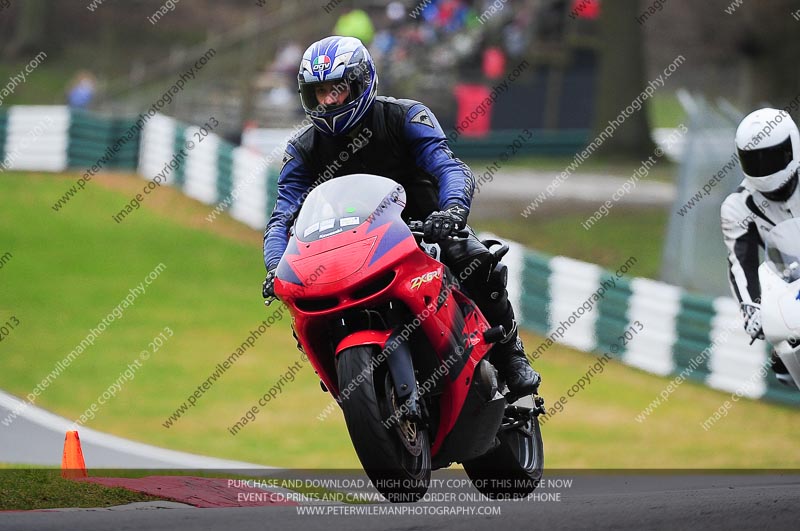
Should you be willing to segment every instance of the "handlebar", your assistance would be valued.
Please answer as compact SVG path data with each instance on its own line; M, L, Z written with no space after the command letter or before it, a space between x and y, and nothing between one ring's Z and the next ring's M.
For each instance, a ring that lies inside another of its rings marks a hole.
M415 237L424 238L424 234L423 230L424 222L420 221L413 220L408 222L408 226L412 233ZM447 240L460 241L468 239L471 234L468 230L462 229L448 237Z
M422 232L422 227L426 224L422 221L408 221L408 228L411 229L411 234L419 238L424 238L426 233ZM466 229L462 229L456 233L450 235L447 239L456 241L465 240L470 237L470 232Z

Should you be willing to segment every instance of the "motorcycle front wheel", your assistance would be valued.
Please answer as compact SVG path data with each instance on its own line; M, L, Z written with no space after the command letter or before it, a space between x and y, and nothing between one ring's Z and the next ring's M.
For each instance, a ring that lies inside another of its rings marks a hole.
M341 405L350 437L363 468L378 491L392 503L416 502L420 500L428 490L431 472L431 456L428 430L417 423L404 418L400 413L391 375L385 362L373 367L373 360L379 351L374 347L359 346L346 349L339 354L337 362L337 371Z

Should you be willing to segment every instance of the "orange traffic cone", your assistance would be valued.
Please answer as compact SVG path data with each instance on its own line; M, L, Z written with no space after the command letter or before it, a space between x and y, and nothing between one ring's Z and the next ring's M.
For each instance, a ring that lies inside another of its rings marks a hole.
M67 431L66 434L62 462L62 477L69 479L79 478L88 476L81 448L79 436L77 431Z

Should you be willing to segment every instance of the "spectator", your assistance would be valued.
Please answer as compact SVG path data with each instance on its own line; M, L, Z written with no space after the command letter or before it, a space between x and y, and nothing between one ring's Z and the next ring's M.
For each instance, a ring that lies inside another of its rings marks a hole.
M70 107L84 109L90 105L94 98L96 91L96 81L94 75L85 69L77 73L67 90L67 102Z
M354 9L342 15L338 20L333 30L336 35L353 37L357 38L367 45L372 42L375 32L372 22L368 14L364 11L360 9Z

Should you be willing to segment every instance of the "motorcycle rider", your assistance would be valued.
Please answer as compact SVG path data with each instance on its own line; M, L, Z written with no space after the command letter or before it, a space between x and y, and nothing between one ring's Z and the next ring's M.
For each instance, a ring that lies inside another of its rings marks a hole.
M746 331L753 339L764 339L761 319L759 269L759 247L764 247L764 237L777 223L800 216L800 194L797 189L800 166L800 133L797 126L787 112L764 107L743 118L737 129L735 143L745 178L737 189L724 200L721 209L721 225L725 243L729 251L729 280L734 295L740 303ZM778 379L791 385L792 380L782 361L772 352L772 367Z
M480 268L461 282L492 326L503 325L508 334L492 349L491 359L513 393L520 395L535 393L541 380L527 360L506 289L507 270L503 264L496 264L491 253L471 230L467 240L451 240L447 237L465 228L476 183L471 171L449 148L444 133L432 112L420 102L376 95L378 79L372 58L360 40L352 37L331 36L314 43L304 53L299 70L298 80L301 103L310 123L288 141L278 181L277 201L264 233L264 260L268 273L261 292L265 298L274 297L275 271L287 246L289 230L305 198L313 187L328 178L355 173L372 173L390 178L400 183L407 191L407 203L403 215L406 220L424 219L425 240L440 242L443 260L458 277L476 257L480 258ZM355 151L352 144L357 137L365 143Z

